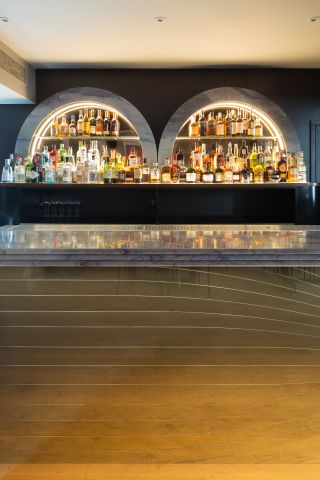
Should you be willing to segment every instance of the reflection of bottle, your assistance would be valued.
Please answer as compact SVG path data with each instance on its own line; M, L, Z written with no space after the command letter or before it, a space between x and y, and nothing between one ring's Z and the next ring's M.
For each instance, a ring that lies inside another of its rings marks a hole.
M13 181L13 173L12 168L10 164L10 159L5 159L5 163L2 170L2 175L1 179L2 183L12 183Z

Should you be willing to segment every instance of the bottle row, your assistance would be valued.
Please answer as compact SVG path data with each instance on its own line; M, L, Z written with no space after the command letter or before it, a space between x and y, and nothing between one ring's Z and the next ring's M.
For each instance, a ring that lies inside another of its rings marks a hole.
M120 182L169 183L257 183L297 182L303 183L307 181L307 172L302 151L298 156L295 152L289 153L279 150L278 143L266 142L265 149L255 143L250 151L244 140L240 145L229 142L226 154L221 143L217 143L213 148L211 153L207 152L206 144L195 143L186 165L185 156L181 146L171 160L167 157L164 165L160 167L157 162L149 164L145 158L142 162L133 146L128 156L123 156L115 149L108 149L108 145L103 145L101 152L98 146L98 142L93 140L88 149L85 142L80 142L75 156L72 147L66 148L62 143L57 151L55 144L50 151L46 145L43 152L34 154L33 159L29 156L24 159L18 156L5 160L5 165L2 172L2 182L44 182L49 184L56 183L116 183Z
M119 136L120 130L120 122L117 113L113 112L112 117L109 111L106 109L102 118L102 110L98 109L96 114L94 109L90 109L90 116L89 114L89 109L79 110L79 111L77 120L75 114L72 114L70 118L70 122L68 122L67 115L62 115L60 123L58 117L55 117L53 124L51 126L51 136L55 137L60 136L62 137L67 136L112 136L116 137Z
M218 112L216 116L213 112L209 112L206 118L202 109L197 119L197 115L191 117L188 129L188 133L189 137L220 136L244 136L261 137L264 135L263 126L260 117L252 114L252 112L248 115L246 110L238 109L237 114L235 110L227 110L226 113Z

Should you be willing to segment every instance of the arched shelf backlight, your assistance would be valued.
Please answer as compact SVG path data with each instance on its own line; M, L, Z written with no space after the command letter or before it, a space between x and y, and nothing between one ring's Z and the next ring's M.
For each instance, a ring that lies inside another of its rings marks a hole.
M63 91L53 95L44 101L35 108L27 118L22 126L17 139L15 151L23 155L29 154L33 155L35 151L41 149L43 144L54 143L55 138L50 135L51 126L55 117L61 118L64 113L70 117L71 113L75 113L84 108L99 110L99 109L117 113L120 121L120 133L118 138L111 138L101 137L102 141L116 141L124 150L126 145L132 145L141 148L143 156L151 160L156 159L157 154L155 142L152 132L147 122L140 112L130 103L122 97L114 93L107 90L89 87L80 87ZM81 137L68 137L67 141L77 141Z
M206 116L210 112L218 113L220 111L234 110L237 112L239 109L260 118L263 129L263 133L262 137L244 137L247 142L272 141L277 140L280 149L291 151L300 151L300 143L296 132L290 120L283 110L271 100L257 92L251 90L240 88L222 87L203 92L193 97L183 104L171 117L165 128L160 141L158 157L160 163L163 163L165 156L171 157L179 145L184 146L187 154L192 147L192 142L197 141L201 143L213 142L230 141L234 143L239 143L243 137L237 136L232 137L222 136L188 137L188 126L191 120L192 116L198 116L203 109Z

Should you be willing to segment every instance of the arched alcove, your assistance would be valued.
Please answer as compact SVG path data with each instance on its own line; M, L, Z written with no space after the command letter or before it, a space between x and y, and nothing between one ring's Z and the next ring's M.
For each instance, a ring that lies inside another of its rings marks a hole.
M260 117L265 129L266 133L265 139L277 139L280 147L289 151L294 151L298 152L301 148L297 133L291 121L284 111L274 102L260 93L248 89L231 87L219 87L201 93L191 98L182 105L178 109L172 116L168 122L163 132L160 142L158 154L159 163L163 163L165 156L171 157L177 140L185 141L198 138L192 137L188 138L184 136L187 124L193 115L199 114L201 109L214 111L220 109L241 109L248 112L252 111L255 115ZM251 140L256 140L253 136ZM227 137L219 137L222 139Z
M129 134L118 139L126 141L139 142L144 156L151 160L156 159L157 154L155 142L152 132L146 120L136 107L122 97L110 91L98 88L86 87L79 87L66 90L52 95L37 106L26 119L21 128L16 143L15 151L21 155L32 154L41 144L42 140L48 138L47 135L54 117L70 113L76 109L89 108L112 110L118 113L120 119L123 121L125 130Z

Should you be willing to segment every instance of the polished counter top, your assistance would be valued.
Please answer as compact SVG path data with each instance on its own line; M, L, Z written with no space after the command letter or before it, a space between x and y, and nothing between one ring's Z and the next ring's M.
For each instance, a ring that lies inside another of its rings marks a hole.
M117 265L121 266L140 265L212 265L231 266L240 265L249 266L280 265L284 266L297 265L320 265L320 226L272 225L134 225L23 224L16 226L5 226L0 228L0 265Z

